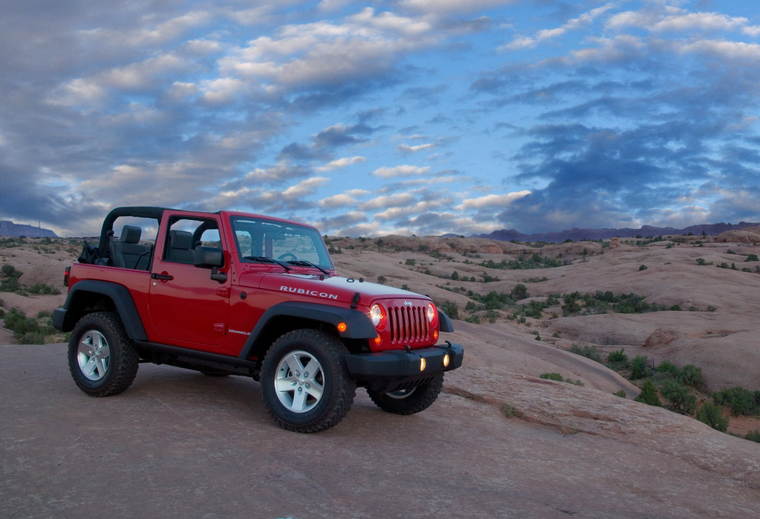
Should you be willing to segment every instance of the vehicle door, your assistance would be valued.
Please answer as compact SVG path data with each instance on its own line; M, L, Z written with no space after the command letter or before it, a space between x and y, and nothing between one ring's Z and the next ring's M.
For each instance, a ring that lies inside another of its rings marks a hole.
M149 311L154 328L159 336L158 342L197 349L207 349L221 346L225 339L229 306L230 280L221 282L211 279L211 269L194 267L193 259L195 248L200 245L226 250L223 236L219 231L221 222L217 215L166 214L159 238L160 248L154 260L151 276ZM229 265L225 265L220 271L228 270Z

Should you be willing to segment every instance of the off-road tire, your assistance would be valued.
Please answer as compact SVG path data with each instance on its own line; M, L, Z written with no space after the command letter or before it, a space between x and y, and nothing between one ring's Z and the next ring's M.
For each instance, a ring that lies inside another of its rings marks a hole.
M426 409L435 402L442 389L444 375L440 374L430 381L417 387L406 396L398 396L394 398L387 393L378 393L368 389L368 393L373 402L381 409L388 412L401 415L408 415L418 413Z
M350 378L346 365L345 357L348 352L340 340L327 332L309 329L301 329L286 333L276 340L267 352L263 362L260 377L263 401L269 413L278 425L287 430L304 433L311 433L323 431L336 425L343 419L352 406L356 388L355 382ZM321 397L313 408L304 412L293 412L280 401L276 385L278 372L286 358L298 352L311 356L319 362L323 378Z
M88 395L96 397L102 397L114 395L125 391L133 382L138 370L139 357L131 341L128 337L118 314L111 312L98 312L88 314L81 318L75 326L72 332L68 348L68 361L71 374L77 386ZM80 367L78 359L80 342L90 332L96 332L102 335L106 342L109 350L109 360L104 376L98 380L92 380L87 377Z

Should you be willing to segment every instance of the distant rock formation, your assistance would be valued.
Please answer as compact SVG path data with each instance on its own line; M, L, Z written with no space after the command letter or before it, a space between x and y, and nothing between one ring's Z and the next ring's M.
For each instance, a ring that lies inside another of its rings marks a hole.
M609 239L615 237L624 238L669 235L682 235L690 233L694 235L701 235L704 231L705 235L716 236L728 231L736 231L751 227L760 226L760 223L741 222L737 224L724 223L712 224L703 224L691 226L681 229L677 229L670 227L662 227L644 226L639 229L624 228L620 229L604 228L600 229L582 228L574 228L557 232L534 234L524 234L512 229L495 231L489 234L476 235L472 237L492 239L503 241L535 242L540 241L552 243L558 243L570 239L576 241L586 239L590 240Z
M739 230L733 230L724 232L720 234L715 238L715 242L757 243L760 243L760 226L756 227L750 227Z
M0 221L0 236L7 237L18 237L22 236L29 237L47 237L56 238L57 236L53 231L22 224L16 224L10 221Z

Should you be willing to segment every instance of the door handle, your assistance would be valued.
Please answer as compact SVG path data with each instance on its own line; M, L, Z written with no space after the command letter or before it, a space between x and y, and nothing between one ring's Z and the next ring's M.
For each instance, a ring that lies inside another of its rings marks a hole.
M169 275L160 274L156 273L152 273L151 276L152 279L156 279L164 281L173 280L173 276Z

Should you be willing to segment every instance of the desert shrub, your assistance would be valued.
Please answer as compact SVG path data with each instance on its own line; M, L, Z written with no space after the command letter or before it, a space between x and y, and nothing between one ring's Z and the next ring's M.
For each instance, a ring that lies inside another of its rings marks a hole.
M480 317L477 315L472 315L465 318L465 322L476 324L480 324L481 322Z
M667 408L680 414L689 415L693 415L696 410L696 397L690 394L687 387L674 380L667 380L661 387L661 393L669 402Z
M405 264L406 265L411 266L415 266L416 264L416 260L414 259L408 258L410 259L406 259Z
M541 380L542 379L547 379L562 382L564 382L564 378L560 375L562 374L551 372L553 373L544 373L540 375Z
M459 280L459 275L455 270L451 275L451 279L454 280Z
M512 290L510 294L510 298L517 300L525 299L530 297L525 284L517 284Z
M641 264L638 270L641 271L647 270L648 268L647 266L642 264L642 266Z
M573 343L571 347L567 351L590 359L601 363L601 358L597 350L596 346L584 345Z
M39 295L56 295L60 294L60 290L45 283L39 283L34 285L33 285L27 289L29 293Z
M381 275L379 277L378 275L377 282L380 284L384 284L387 280L387 278L385 276Z
M539 334L537 332L535 339L535 340L540 341L542 340Z
M526 316L534 318L539 319L543 317L543 311L546 307L546 304L538 301L532 301L527 305L522 305L521 307L524 312Z
M723 416L721 407L715 405L711 402L707 401L702 406L696 414L696 419L719 431L724 432L727 430L729 419Z
M760 261L760 260L756 254L749 254L746 259L745 261L747 262L756 261Z
M713 306L714 305L710 305L707 307L707 311L709 312L713 312L717 311L717 307Z
M664 361L656 367L656 371L669 374L674 378L676 378L679 376L680 372L679 368L674 364L666 360Z
M486 317L490 323L495 323L497 320L499 316L498 312L495 310L488 310L486 313Z
M609 353L607 357L607 363L613 365L619 365L622 367L628 363L628 358L623 348L619 349L621 350L616 350Z
M5 264L0 270L0 291L9 292L16 292L22 289L22 286L18 283L18 279L22 276L22 272L17 270L11 265Z
M672 305L669 310L672 311L680 311L682 310L680 306L678 305Z
M735 256L736 252L730 249L728 249L727 252L727 254L734 254Z
M406 290L409 291L410 289L408 285L406 284L402 284L401 288L402 290Z
M751 431L750 431L746 434L745 439L756 442L760 443L760 430L753 430Z
M565 294L563 298L564 304L560 306L562 307L564 317L581 311L581 307L578 301L578 293L572 293L570 294Z
M437 307L452 319L459 319L458 309L457 305L453 302L447 300L442 303L436 304Z
M468 301L466 305L465 306L465 310L468 311L476 311L477 309L477 305L472 301Z
M1 307L0 309L0 318L3 318L5 314L5 312Z
M634 380L644 378L649 375L649 367L647 363L647 357L643 355L638 355L632 360L631 365L631 380Z
M733 387L712 394L716 404L721 405L728 405L731 409L733 416L744 415L755 415L760 413L760 405L756 398L756 394L742 387Z
M5 303L3 299L0 299L0 307L3 307Z
M642 387L642 391L635 399L636 401L644 403L649 405L661 407L662 405L654 385L651 381L647 380Z
M623 398L626 398L626 392L622 389L612 394L615 396Z
M706 384L701 369L692 364L688 364L682 368L678 377L681 382L700 391L704 390Z

